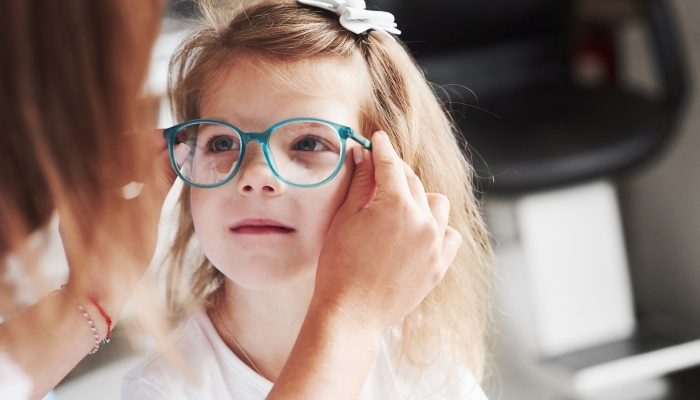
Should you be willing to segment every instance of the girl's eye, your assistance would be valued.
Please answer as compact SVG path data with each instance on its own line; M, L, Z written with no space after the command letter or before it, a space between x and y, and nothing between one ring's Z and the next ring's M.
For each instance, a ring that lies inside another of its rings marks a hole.
M311 136L307 136L300 139L292 146L293 150L306 151L319 151L328 150L328 147L324 145L321 141Z
M238 149L238 142L232 138L227 136L220 136L218 137L214 137L210 139L208 147L212 150L216 152L224 152Z

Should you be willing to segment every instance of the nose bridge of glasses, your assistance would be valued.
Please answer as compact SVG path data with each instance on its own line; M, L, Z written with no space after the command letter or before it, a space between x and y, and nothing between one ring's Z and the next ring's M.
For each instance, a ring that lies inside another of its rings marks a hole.
M245 149L241 163L241 167L247 166L253 163L264 163L272 170L274 170L274 166L270 164L275 162L270 159L271 156L268 153L270 131L265 132L240 132L241 138ZM253 144L257 141L257 145Z
M239 132L243 143L247 145L251 142L258 142L262 148L267 146L269 140L270 132L268 131L263 132Z

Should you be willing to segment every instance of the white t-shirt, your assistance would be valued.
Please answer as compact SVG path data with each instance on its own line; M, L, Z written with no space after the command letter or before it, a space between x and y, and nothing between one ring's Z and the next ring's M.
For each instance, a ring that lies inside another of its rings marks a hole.
M122 381L122 400L161 399L175 400L194 399L220 399L259 400L264 399L274 385L243 363L226 345L219 336L205 312L201 311L181 324L172 336L171 346L165 351L151 356L127 374ZM459 378L445 383L444 375L429 372L422 375L420 381L402 384L397 378L389 355L388 339L383 337L379 355L369 374L361 395L361 400L446 399L488 400L468 370ZM438 379L430 379L431 375Z

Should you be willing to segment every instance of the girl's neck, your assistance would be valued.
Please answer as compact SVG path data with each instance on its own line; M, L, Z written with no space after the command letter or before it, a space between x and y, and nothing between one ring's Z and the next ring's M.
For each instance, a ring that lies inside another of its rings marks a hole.
M223 298L216 311L221 315L221 320L214 316L210 317L220 336L237 357L245 363L251 364L235 342L241 346L254 365L249 365L253 370L258 369L266 379L274 382L281 371L292 349L307 313L313 292L314 284L313 279L299 282L272 290L249 290L241 287L226 278ZM235 341L229 336L234 335Z

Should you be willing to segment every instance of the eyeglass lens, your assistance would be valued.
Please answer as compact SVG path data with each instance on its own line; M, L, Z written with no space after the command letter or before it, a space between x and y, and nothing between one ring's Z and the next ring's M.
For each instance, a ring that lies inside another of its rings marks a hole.
M322 182L332 175L338 166L342 148L340 136L333 127L319 122L293 122L277 127L271 134L268 144L272 164L278 175L289 183L301 185L312 185ZM190 150L187 158L180 168L180 173L191 182L200 185L210 185L218 183L228 178L240 162L241 138L235 130L225 125L209 123L202 123L187 126L178 132L176 142L186 145Z

